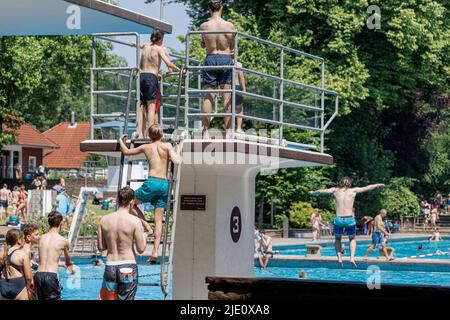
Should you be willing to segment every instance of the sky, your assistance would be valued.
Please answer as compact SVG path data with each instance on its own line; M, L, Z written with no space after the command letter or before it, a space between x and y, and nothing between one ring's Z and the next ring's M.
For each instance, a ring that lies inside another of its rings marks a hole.
M177 40L177 36L186 34L190 25L190 19L186 12L186 8L183 4L175 3L164 5L164 17L162 20L172 25L173 27L173 33L165 36L164 45L170 48L178 50L181 50L185 47ZM160 0L156 0L154 3L148 4L144 3L144 0L118 0L118 5L124 8L155 18L160 19ZM135 50L119 45L115 45L113 52L126 58L130 66L135 65ZM146 42L150 42L149 35L142 35L141 41ZM131 38L127 40L133 41Z

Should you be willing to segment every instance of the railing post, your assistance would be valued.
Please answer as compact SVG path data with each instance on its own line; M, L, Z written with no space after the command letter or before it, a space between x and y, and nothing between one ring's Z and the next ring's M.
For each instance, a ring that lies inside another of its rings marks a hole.
M137 68L136 77L136 127L136 132L140 129L138 124L140 104L140 38L139 34L136 34L136 70Z
M94 138L94 116L93 118L94 112L94 89L95 75L93 70L91 68L90 73L90 139L93 140ZM96 68L96 45L95 36L93 36L92 39L92 68Z
M280 102L280 116L279 114L280 119L279 120L281 124L280 123L279 142L280 146L282 145L283 137L284 125L283 127L284 119L284 51L285 53L284 48L281 49L280 60Z
M231 122L232 120L231 126L232 136L230 136L234 139L235 138L236 122L236 70L238 62L238 35L239 34L235 33L234 42L234 65L232 71L232 101L231 99L232 107L232 117Z
M185 64L186 71L185 88L185 131L186 129L189 133L189 114L190 116L189 109L189 85L190 73L189 69L190 65L189 58L189 50L190 48L189 43L190 39L190 35L191 34L187 33L186 38L186 45L185 49L186 53ZM200 102L200 108L202 107Z
M322 90L321 95L321 121L320 142L320 152L323 153L324 151L324 135L325 131L324 127L325 123L325 100L324 102L325 96L325 63L326 62L322 61L321 68L321 86Z

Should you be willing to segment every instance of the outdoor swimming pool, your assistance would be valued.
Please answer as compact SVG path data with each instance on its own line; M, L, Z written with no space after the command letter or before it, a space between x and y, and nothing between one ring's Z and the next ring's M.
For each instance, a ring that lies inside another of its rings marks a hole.
M255 269L254 273L255 277L272 278L285 278L298 279L300 270L306 271L308 280L344 281L367 283L368 278L374 275L373 271L364 269L339 269L317 268L280 267L271 267L266 270ZM427 285L450 286L450 272L401 271L393 270L381 270L379 274L381 285L386 284L399 284L422 285Z
M367 270L367 266L360 265L358 269L354 269L347 262L344 269L338 267L337 263L332 267L326 264L319 262L312 265L300 262L296 262L283 266L271 266L266 270L262 270L256 266L254 269L254 276L265 278L283 278L298 279L299 271L302 270L307 273L307 279L312 280L335 281L346 281L366 283L368 278L373 275L373 271ZM423 266L419 268L408 266L406 271L404 266L386 264L380 266L379 272L380 285L387 284L430 285L443 286L450 286L450 265L430 266ZM75 258L74 262L80 270L79 277L69 277L66 273L65 269L60 269L60 280L63 288L62 295L62 300L98 300L99 291L101 286L104 269L100 267L93 266L93 259L87 258ZM160 265L139 264L140 283L152 283L159 282ZM163 296L160 287L139 286L137 291L136 300L162 300Z
M65 269L61 268L59 274L61 284L63 288L62 293L62 300L98 300L100 288L101 288L104 269L103 267L95 267L93 264L94 259L84 258L76 258L72 261L80 269L76 276L70 276L67 274ZM160 279L160 266L158 265L141 264L138 266L139 272L139 279L140 283L157 283ZM136 295L136 300L163 300L164 297L159 286L155 287L139 286Z
M444 240L437 242L428 242L428 238L424 238L402 239L395 239L388 241L387 246L395 249L395 258L400 258L428 254L432 254L439 250L443 252L450 252L450 238L444 238ZM280 250L280 255L293 255L306 256L306 245L299 245L297 246L274 246L274 250ZM356 257L361 257L365 256L366 250L371 245L370 241L364 240L362 241L358 241L356 252ZM322 254L324 256L335 256L334 241L333 242L321 243L319 244L323 247ZM450 259L450 254L442 254L440 255L435 255L427 257L417 258L418 259ZM370 254L370 257L378 257L379 255L378 248ZM346 251L345 256L349 256L349 247L348 242L344 242L346 246ZM418 250L419 245L423 246L422 250Z

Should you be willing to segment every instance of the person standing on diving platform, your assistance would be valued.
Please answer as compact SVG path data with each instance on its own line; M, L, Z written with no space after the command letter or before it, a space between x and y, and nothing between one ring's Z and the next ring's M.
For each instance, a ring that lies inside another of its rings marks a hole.
M161 140L163 136L163 130L157 125L152 125L149 129L149 136L152 142L149 144L145 144L135 148L129 149L124 142L128 135L122 135L120 142L120 146L121 150L125 156L132 156L144 154L150 166L148 173L149 178L140 188L136 190L136 198L143 203L151 203L155 208L155 212L154 216L155 222L155 228L154 233L155 239L150 263L154 264L157 262L159 245L161 240L162 230L162 220L169 193L169 182L167 178L167 173L170 159L175 164L181 163L180 148L176 152L170 143L163 143ZM142 219L146 220L141 211L135 206L136 214Z
M336 216L334 220L335 248L339 263L342 265L342 235L345 230L350 242L350 262L356 267L355 259L356 243L356 224L355 215L353 209L355 198L358 193L361 193L374 190L386 186L383 184L375 184L359 188L352 188L352 180L348 177L342 177L336 188L324 189L315 191L311 191L307 194L314 195L334 195L336 200Z

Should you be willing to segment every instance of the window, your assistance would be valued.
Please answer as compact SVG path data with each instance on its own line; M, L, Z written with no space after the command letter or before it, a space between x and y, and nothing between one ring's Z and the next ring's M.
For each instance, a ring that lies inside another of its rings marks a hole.
M35 171L36 169L36 165L37 159L36 161L36 156L29 156L28 167L29 167L29 171Z

